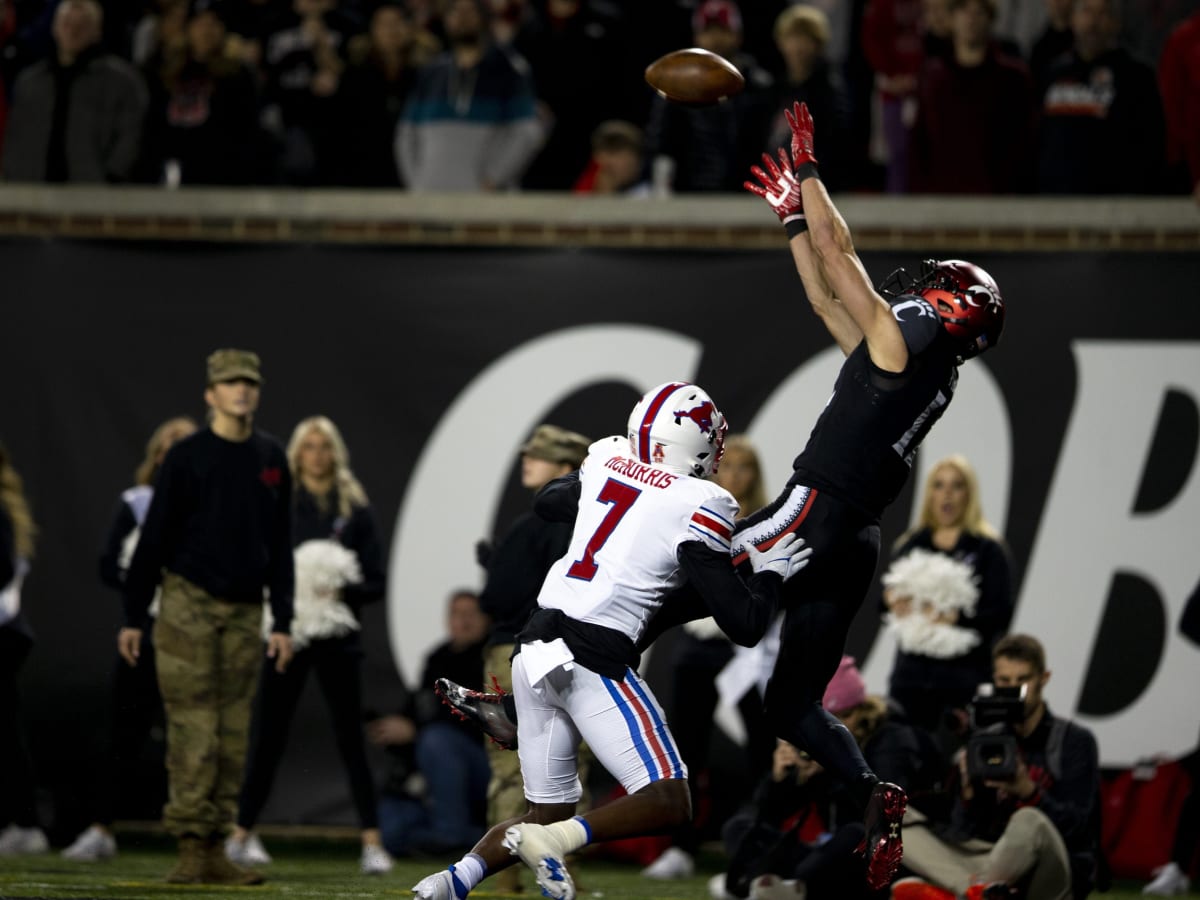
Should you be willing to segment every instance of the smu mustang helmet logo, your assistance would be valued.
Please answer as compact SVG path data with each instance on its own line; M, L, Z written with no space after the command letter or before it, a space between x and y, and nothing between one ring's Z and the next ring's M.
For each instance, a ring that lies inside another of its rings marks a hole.
M715 410L714 404L710 401L705 401L690 410L676 410L673 414L677 421L686 418L694 422L703 434L710 435L714 427L713 417Z

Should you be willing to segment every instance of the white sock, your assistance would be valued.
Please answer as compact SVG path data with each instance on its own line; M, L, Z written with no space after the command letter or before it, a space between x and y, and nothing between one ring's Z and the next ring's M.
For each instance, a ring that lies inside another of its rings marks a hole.
M574 817L569 819L553 823L545 827L560 848L563 855L569 854L591 842L591 831L585 820L579 817Z
M456 863L448 867L457 883L455 887L457 894L462 897L480 883L485 876L486 866L483 859L475 853L469 853ZM459 890L461 884L461 894Z

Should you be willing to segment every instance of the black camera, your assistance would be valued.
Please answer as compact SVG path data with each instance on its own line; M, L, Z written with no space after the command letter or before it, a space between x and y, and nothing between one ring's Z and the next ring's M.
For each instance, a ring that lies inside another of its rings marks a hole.
M968 776L974 781L992 780L1005 781L1015 776L1018 763L1018 746L1013 726L1024 720L1025 686L999 687L992 684L980 684L976 695L968 707L971 731L966 746Z

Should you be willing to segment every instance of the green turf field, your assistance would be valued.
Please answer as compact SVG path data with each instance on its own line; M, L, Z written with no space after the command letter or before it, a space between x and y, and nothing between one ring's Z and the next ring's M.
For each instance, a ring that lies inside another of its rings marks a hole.
M123 837L121 854L116 860L95 864L70 863L54 853L38 857L0 858L0 898L151 898L179 896L192 900L236 896L263 898L356 898L409 896L409 888L419 878L437 869L439 862L402 861L389 876L366 878L357 872L357 846L345 841L313 841L293 842L267 841L275 862L264 870L270 880L260 887L217 889L208 887L167 885L160 880L174 862L170 845L160 838L138 838L136 843ZM581 900L624 900L628 898L662 898L666 900L707 900L707 874L675 882L653 882L640 878L636 868L586 859L577 866ZM486 882L471 895L478 898L523 896L532 900L537 894L529 877L524 895L504 895L488 891ZM1115 900L1141 898L1140 885L1129 884L1104 896ZM713 858L712 871L720 862Z

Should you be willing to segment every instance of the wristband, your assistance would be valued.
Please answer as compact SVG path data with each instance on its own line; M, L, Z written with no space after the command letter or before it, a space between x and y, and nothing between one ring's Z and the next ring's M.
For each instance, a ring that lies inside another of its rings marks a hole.
M789 240L807 231L809 227L807 221L806 217L802 212L789 216L784 219L783 223L786 235Z
M795 168L795 175L797 183L803 182L806 179L811 177L819 179L819 174L817 170L815 162L805 162Z

